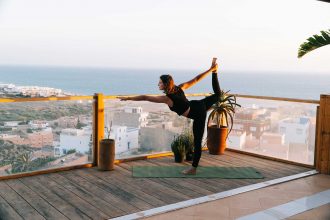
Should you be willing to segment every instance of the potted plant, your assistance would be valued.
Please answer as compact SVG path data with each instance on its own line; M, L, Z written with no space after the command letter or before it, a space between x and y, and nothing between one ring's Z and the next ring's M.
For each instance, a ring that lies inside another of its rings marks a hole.
M174 138L174 139L171 144L171 148L173 153L174 153L175 162L179 163L183 162L185 155L187 161L191 161L192 160L193 152L193 135L190 133L192 132L185 131L185 132Z
M192 161L193 157L194 145L194 137L191 131L189 130L187 130L182 134L181 135L185 148L185 160L188 161Z
M235 95L229 95L228 93L229 91L225 92L221 90L218 100L211 108L213 108L208 118L207 126L208 125L207 145L210 154L219 155L223 154L226 148L226 141L230 132L231 132L233 126L233 122L236 106L241 107L241 105L237 104ZM227 129L230 125L229 130Z
M99 157L98 166L99 170L106 171L112 170L114 169L115 151L115 141L114 139L110 139L110 134L112 125L112 121L110 124L110 126L105 127L107 135L107 138L105 139L100 140Z

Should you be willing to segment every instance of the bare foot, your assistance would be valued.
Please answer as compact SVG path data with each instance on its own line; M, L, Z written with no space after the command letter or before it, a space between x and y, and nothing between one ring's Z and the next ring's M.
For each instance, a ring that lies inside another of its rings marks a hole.
M189 175L196 175L196 168L195 167L191 167L191 168L185 170L181 172L182 174Z

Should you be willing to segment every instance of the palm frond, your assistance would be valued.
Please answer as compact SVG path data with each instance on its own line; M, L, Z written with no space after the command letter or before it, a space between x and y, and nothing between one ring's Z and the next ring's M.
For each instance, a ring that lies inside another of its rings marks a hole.
M298 58L300 58L306 54L314 50L323 46L328 45L330 44L330 29L326 31L321 31L321 35L313 35L313 37L308 38L307 41L301 44L298 51Z
M232 131L233 127L234 118L235 110L236 107L240 107L242 106L238 104L236 99L236 95L232 94L229 94L229 90L225 93L222 89L220 94L219 94L217 102L212 106L212 111L209 116L208 119L207 125L210 125L211 120L212 121L216 121L216 124L218 128L223 127L221 126L227 127L229 130L226 139L231 131ZM216 120L213 119L216 118Z
M228 136L231 132L233 128L234 119L232 114L229 114L230 118L230 129L228 133L227 134L226 140L228 137Z

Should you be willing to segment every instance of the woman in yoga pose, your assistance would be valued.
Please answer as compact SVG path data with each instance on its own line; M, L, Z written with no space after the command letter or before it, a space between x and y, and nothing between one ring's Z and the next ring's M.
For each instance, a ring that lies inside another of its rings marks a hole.
M218 99L220 92L220 88L217 75L217 67L216 58L214 58L212 64L212 65L209 69L190 80L177 86L174 83L174 81L171 75L161 75L158 85L159 89L163 91L166 94L162 96L155 96L141 95L130 97L117 97L122 101L130 100L137 101L148 101L158 103L164 103L168 105L171 111L175 111L178 115L193 119L194 150L193 158L192 167L183 171L183 174L195 175L198 164L201 157L202 149L202 137L203 137L207 112L210 108ZM212 73L212 85L214 94L203 99L199 100L188 101L183 90L187 89L194 85L208 75L210 73Z

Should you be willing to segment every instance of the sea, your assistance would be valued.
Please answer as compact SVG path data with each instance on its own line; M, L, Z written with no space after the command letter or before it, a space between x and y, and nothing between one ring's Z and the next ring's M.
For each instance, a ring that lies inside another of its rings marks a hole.
M56 88L61 89L65 92L77 95L92 95L96 93L102 93L106 95L150 94L161 94L158 88L159 76L163 74L172 74L176 84L188 81L205 70L202 70L149 69L103 68L77 67L56 67L34 66L0 66L0 83L11 83L17 86L38 86ZM271 72L223 71L219 71L218 75L221 89L228 90L232 93L246 95L266 96L287 98L310 99L319 100L320 94L330 94L330 74ZM211 74L197 84L187 90L186 93L205 93L212 92Z

